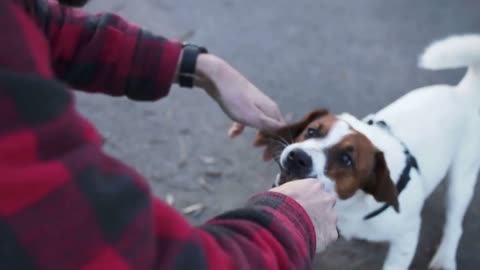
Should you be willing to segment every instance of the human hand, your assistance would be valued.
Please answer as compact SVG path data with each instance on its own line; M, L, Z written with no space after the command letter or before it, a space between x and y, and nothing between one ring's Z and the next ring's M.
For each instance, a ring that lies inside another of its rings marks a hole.
M197 60L195 75L195 85L205 90L220 106L223 110L231 119L235 121L229 132L230 137L235 137L241 134L245 126L250 126L260 130L270 131L275 130L283 126L285 122L276 103L263 93L251 83L241 74L235 69L223 60L211 54L200 54Z
M327 246L338 238L338 233L336 228L337 218L334 208L335 200L334 195L326 192L324 188L324 184L318 179L305 179L288 182L280 186L271 189L269 191L281 193L288 196L298 202L303 207L310 218L315 228L316 238L316 252L319 253L325 250Z

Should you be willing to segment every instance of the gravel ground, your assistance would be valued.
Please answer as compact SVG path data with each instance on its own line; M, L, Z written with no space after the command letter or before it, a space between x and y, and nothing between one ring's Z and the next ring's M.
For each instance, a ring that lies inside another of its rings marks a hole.
M336 113L346 111L361 116L379 109L415 87L436 83L456 83L464 71L440 72L435 73L417 70L416 57L429 42L450 34L478 31L480 25L479 2L474 0L385 1L377 0L353 1L304 0L297 3L292 1L218 0L203 1L193 0L93 0L87 8L92 11L108 10L116 12L144 27L171 38L188 36L190 41L208 46L211 51L225 58L277 101L284 113L296 119L311 109L325 107ZM249 196L270 186L276 169L272 164L262 162L260 151L251 147L254 133L251 129L242 137L232 141L227 138L226 131L230 123L217 106L200 90L187 90L173 87L169 97L155 103L137 103L121 98L113 98L100 95L77 94L80 110L94 122L107 139L106 151L133 166L148 178L156 195L174 200L174 206L179 209L199 202L207 207L201 212L187 217L194 223L199 223L214 215L242 204ZM386 250L384 245L359 242L347 242L340 240L316 261L317 269L380 269ZM440 239L443 221L443 190L441 186L425 206L422 236L412 269L425 269ZM476 253L480 246L478 195L471 206L465 221L465 228L458 254L459 269L478 269L480 258Z

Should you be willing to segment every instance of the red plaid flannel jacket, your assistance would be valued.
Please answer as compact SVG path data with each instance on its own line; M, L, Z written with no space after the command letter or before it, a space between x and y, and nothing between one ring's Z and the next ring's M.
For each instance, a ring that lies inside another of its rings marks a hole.
M76 111L72 95L66 86L115 96L124 95L136 100L154 100L166 95L171 84L180 49L179 44L148 33L112 14L89 15L78 9L60 6L53 2L36 1L33 9L27 13L19 1L1 0L0 5L0 254L0 270L56 270L220 269L310 269L315 247L315 236L312 224L301 206L284 195L268 192L254 196L245 207L219 215L201 226L194 227L172 208L153 197L146 182L133 170L103 152L101 148L101 139L93 126Z

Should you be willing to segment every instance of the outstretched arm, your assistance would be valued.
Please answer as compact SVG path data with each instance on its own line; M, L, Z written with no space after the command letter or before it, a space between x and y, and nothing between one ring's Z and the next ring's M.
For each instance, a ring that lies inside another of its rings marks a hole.
M167 95L173 81L181 49L181 44L152 34L125 20L116 14L108 13L90 14L81 9L67 6L59 5L56 1L37 0L34 12L35 19L47 38L50 48L52 68L59 79L63 80L73 88L90 92L99 92L115 96L121 96L125 95L132 99L139 100L155 100Z

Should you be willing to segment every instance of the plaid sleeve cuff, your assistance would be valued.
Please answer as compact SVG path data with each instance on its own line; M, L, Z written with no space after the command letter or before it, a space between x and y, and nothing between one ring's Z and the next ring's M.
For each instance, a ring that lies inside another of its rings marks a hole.
M290 221L303 237L305 242L309 247L310 257L313 258L315 254L316 244L316 237L314 225L305 210L299 203L287 196L276 192L263 192L254 196L248 201L247 206L258 206L271 208L282 215Z
M136 45L129 78L127 81L125 92L130 99L148 101L156 100L166 96L169 92L170 88L174 81L178 60L180 56L182 45L180 42L169 40L159 36L155 36L146 31L140 31Z

